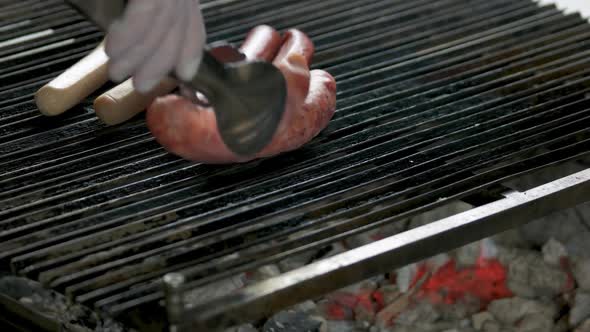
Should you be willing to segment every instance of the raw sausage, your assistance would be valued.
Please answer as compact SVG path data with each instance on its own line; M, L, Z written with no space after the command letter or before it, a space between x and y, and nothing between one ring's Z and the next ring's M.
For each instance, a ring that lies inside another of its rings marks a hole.
M287 81L288 93L286 110L278 129L271 143L255 156L245 158L236 156L224 144L217 129L215 115L211 110L197 106L185 98L173 95L157 98L147 110L147 124L157 141L169 151L186 159L209 164L223 164L249 161L253 159L271 156L296 149L307 143L327 126L335 111L336 97L336 82L329 73L319 70L310 71L309 67L314 51L313 43L303 32L296 30L289 30L282 39L277 31L267 26L258 26L249 33L240 50L248 57L271 62L281 70Z
M104 41L96 49L61 74L36 92L35 99L40 112L48 116L60 115L81 102L96 90L108 82L108 58L104 51ZM172 80L164 80L153 90L146 94L140 94L133 87L130 79L97 97L94 102L95 113L100 120L109 125L116 125L126 121L144 110L156 97L168 94L176 88L176 82Z
M108 72L107 68L108 58L104 51L104 43L100 43L93 51L57 77L37 91L35 95L35 101L41 113L47 116L54 116L62 114L78 104L103 85L108 81Z
M168 94L175 89L177 85L174 80L168 79L163 81L147 94L140 93L135 90L132 83L132 78L120 84L96 98L94 102L94 108L96 116L103 122L108 125L118 125L132 118L136 115L144 111L146 108L156 97Z

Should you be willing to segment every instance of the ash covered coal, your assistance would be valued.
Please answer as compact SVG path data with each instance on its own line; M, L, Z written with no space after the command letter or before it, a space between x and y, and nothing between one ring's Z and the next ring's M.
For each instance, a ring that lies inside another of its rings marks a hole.
M69 303L63 295L44 288L38 283L28 279L6 275L0 275L0 293L37 312L48 318L57 322L61 325L62 331L67 332L133 332L134 330L126 328L122 325L114 320L99 316L97 313L81 305Z

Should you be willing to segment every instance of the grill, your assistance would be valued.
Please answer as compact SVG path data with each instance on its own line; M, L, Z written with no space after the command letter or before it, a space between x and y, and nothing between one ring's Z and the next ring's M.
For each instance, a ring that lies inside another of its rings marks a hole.
M253 25L268 24L280 29L297 27L310 35L318 47L313 66L327 70L336 77L339 91L337 113L327 129L301 150L264 160L222 167L194 164L167 154L151 137L141 116L114 128L101 124L92 113L92 97L63 115L51 119L41 116L32 98L35 91L93 49L104 35L60 0L0 0L0 270L34 280L74 301L135 328L160 330L164 327L214 329L260 318L285 307L437 253L486 237L534 218L590 199L590 172L586 170L523 193L502 196L504 181L547 167L586 157L590 151L590 25L577 14L566 15L552 6L540 6L530 0L350 0L202 1L211 41L240 42ZM282 259L330 245L336 241L402 220L458 199L472 200L482 207L320 261L269 280L214 299L196 299L185 296L193 290ZM57 330L59 325L1 297L2 307L19 317L27 317L45 330Z

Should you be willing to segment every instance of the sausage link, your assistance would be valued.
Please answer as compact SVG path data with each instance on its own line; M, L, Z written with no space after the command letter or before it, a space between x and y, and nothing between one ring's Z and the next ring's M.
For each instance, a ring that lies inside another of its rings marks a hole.
M314 70L310 73L309 66L314 50L313 43L305 34L297 30L289 30L282 40L275 30L266 26L260 26L251 31L242 47L242 52L250 59L255 58L270 61L281 70L287 82L288 90L287 109L277 132L268 146L255 156L246 158L237 156L226 147L221 138L217 129L215 116L212 111L195 105L183 97L172 95L159 98L148 108L147 123L157 141L169 151L186 159L211 164L221 164L245 162L253 159L271 156L296 149L305 144L325 128L334 114L336 99L336 84L334 78L325 71Z

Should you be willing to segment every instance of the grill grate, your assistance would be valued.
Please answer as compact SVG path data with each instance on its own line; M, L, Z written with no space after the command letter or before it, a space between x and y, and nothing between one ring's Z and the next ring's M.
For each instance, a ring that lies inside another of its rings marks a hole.
M0 267L39 281L77 301L124 319L137 312L163 313L158 304L163 297L161 277L169 272L182 271L191 286L197 287L343 238L408 216L446 202L446 198L467 196L518 174L587 154L590 150L590 25L578 15L565 15L551 6L540 7L528 0L421 0L409 2L398 0L284 0L202 1L211 40L240 41L254 24L269 24L281 29L297 27L309 34L318 46L314 67L328 69L339 81L338 110L329 127L319 137L300 150L267 160L222 167L193 164L169 155L151 139L141 116L125 124L110 128L100 123L93 115L90 98L66 114L50 119L40 116L32 97L35 91L95 47L103 35L60 0L0 1L0 236Z

